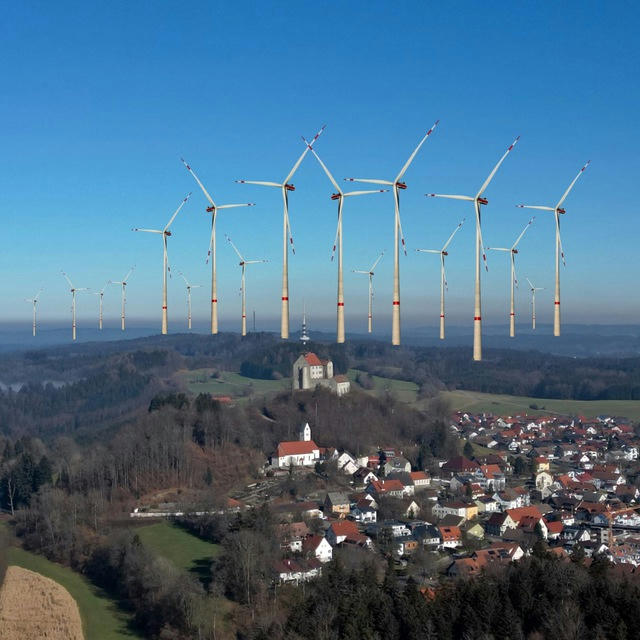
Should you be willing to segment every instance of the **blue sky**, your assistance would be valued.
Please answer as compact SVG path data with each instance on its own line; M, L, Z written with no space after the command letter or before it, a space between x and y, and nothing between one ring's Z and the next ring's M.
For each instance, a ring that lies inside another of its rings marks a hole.
M246 257L271 260L248 271L248 308L256 308L260 328L277 328L281 277L281 199L277 190L234 184L236 178L282 180L302 148L301 138L328 124L316 148L337 179L349 176L393 178L425 131L439 118L441 123L405 176L409 187L402 195L402 220L410 255L401 262L403 323L407 328L438 323L438 257L414 253L417 247L438 248L463 216L468 222L452 244L448 266L448 317L452 324L472 324L473 211L467 203L426 199L424 192L474 193L515 135L523 136L486 193L491 203L484 210L484 243L503 247L513 241L529 218L515 203L553 204L588 158L593 162L568 199L562 234L568 267L562 271L563 312L566 322L636 322L640 307L637 293L639 218L633 191L638 173L640 89L635 81L640 64L636 34L640 11L636 3L461 3L432 6L420 2L176 3L27 3L6 4L0 30L2 152L0 176L0 214L2 221L2 320L30 320L30 307L22 300L44 287L40 308L43 321L69 318L69 297L60 270L66 270L77 285L99 290L108 279L118 279L135 263L128 296L128 316L159 323L162 255L159 237L130 232L132 226L162 226L187 192L195 192L175 222L169 248L171 266L205 287L193 293L194 316L206 320L210 271L205 262L209 230L204 198L179 161L184 154L219 203L253 201L258 206L219 214L219 294L223 328L239 325L239 266L223 235L228 232ZM293 325L305 300L317 328L333 327L337 267L328 260L335 230L335 203L330 200L331 185L310 155L295 176L290 208L297 253L289 260ZM387 253L375 274L377 329L390 330L393 207L391 193L354 199L345 205L345 269L366 268L383 248ZM553 274L553 221L542 211L520 245L518 273L547 288L539 297L538 320L551 321ZM484 317L490 322L507 322L507 256L494 254L484 277ZM366 326L366 278L345 272L347 328L360 331ZM181 278L170 280L169 312L172 329L184 328L187 302ZM97 298L86 295L77 302L81 322L90 325L97 315ZM118 289L113 287L104 298L107 318L119 317ZM520 287L517 311L522 322L528 312L527 291Z

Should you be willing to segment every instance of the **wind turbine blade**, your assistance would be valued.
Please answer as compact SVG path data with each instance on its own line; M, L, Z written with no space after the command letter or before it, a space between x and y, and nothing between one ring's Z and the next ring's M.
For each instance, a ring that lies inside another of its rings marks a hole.
M536 288L534 286L531 282L527 276L526 279L529 285L532 290Z
M225 234L225 236L232 247L242 262L246 262L244 258L235 245L229 236Z
M270 262L266 259L263 259L259 260L249 260L245 261L245 264L252 264L265 263Z
M372 273L382 258L384 254L384 252L381 252L369 271L369 273Z
M520 235L518 237L514 244L512 245L512 249L516 249L515 248L522 238L526 232L532 224L535 218L536 217L532 217L524 228Z
M287 228L289 237L289 241L291 246L292 252L295 256L295 247L292 232L291 230L289 216L287 211L286 220Z
M145 232L161 234L164 232L161 230L150 229L144 228L133 228L132 231L139 232Z
M369 271L359 270L352 270L353 273L357 273L369 275L370 273Z
M308 152L309 150L313 150L312 146L323 132L326 125L323 125L322 127L314 137L309 145L309 142L296 162L293 166L291 170L284 180L283 184L287 184L293 176L299 167L302 161Z
M337 244L340 225L340 219L338 218L334 240L332 247L330 259L332 261L334 260Z
M398 223L402 248L405 256L407 256L407 253L405 239L403 233L400 215L398 213Z
M205 262L207 265L212 252L214 239L214 235L215 231L212 223L210 238L210 240L207 253L207 257Z
M311 150L312 154L314 155L327 176L339 194L342 194L342 191L333 176L330 172L317 153L307 141L303 136L302 138L307 146L307 149Z
M390 190L386 189L379 189L377 190L365 190L348 192L343 194L344 197L364 195L367 194L372 194L388 192Z
M442 251L445 251L455 235L460 229L463 225L466 219L467 218L463 218L463 219L457 226L451 234L444 246L443 245Z
M414 250L417 252L429 253L438 254L442 254L442 252L441 250L437 250L423 249L419 248Z
M67 281L70 286L71 289L73 289L73 285L70 279L67 274L63 271L60 272Z
M223 209L227 209L241 207L246 207L255 206L255 203L242 203L240 204L230 204L220 205L215 208L218 210Z
M481 187L476 196L476 198L480 197L491 182L497 171L507 156L512 150L518 141L520 137L519 135L509 147L501 158L495 166Z
M283 184L273 182L265 181L240 180L239 180L234 181L237 183L244 184L252 184L257 185L277 187L282 188Z
M452 199L467 201L474 201L474 198L469 196L459 195L441 194L429 193L424 196L430 197L434 197Z
M131 275L133 272L135 268L135 266L132 266L129 271L123 279L122 282L125 283L126 283L128 279Z
M166 232L180 211L191 195L191 191L183 200L177 210L176 210L171 218L165 227L164 226L163 232Z
M427 132L413 152L405 164L396 178L394 182L398 182L403 176L410 165L414 159L421 147L439 123L438 119L431 128Z
M374 179L348 178L344 178L344 181L351 182L378 184L393 186L395 182L388 181L388 180Z
M181 160L184 165L194 178L197 183L207 199L214 208L216 206L212 198L204 186L190 166L182 157Z
M182 272L179 272L179 274L184 280L188 288L192 286L189 282L185 276Z
M485 269L488 273L488 265L486 256L486 252L483 240L482 231L481 226L479 226L479 233L481 249L482 254L482 258L484 262Z
M515 254L511 252L511 258L513 269L514 279L514 283L516 288L519 288L519 284L516 271L515 260Z
M590 163L590 159L581 169L576 176L567 189L558 203L557 202L556 208L560 207L574 186L578 179L589 165Z
M542 206L534 206L530 205L518 204L519 205L514 205L518 208L532 209L548 211L554 211L556 210L552 207Z
M566 267L565 255L563 249L562 241L561 239L560 228L559 217L556 213L556 223L558 235L558 239L560 251L561 258L564 266Z

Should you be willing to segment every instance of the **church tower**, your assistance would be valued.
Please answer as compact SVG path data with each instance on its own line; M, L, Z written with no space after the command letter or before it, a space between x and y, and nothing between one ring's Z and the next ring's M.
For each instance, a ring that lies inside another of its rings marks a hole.
M302 441L311 441L311 430L308 422L305 425L300 428L299 435L299 440Z

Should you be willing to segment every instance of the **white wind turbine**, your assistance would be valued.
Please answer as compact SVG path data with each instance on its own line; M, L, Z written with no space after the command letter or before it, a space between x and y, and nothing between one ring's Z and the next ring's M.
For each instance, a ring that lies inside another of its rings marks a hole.
M373 282L374 271L376 267L382 258L384 254L382 251L369 270L351 270L355 273L365 274L369 277L368 300L368 333L372 333L372 313L373 291Z
M110 284L121 285L121 330L124 331L125 329L125 316L126 294L126 288L128 281L128 279L132 273L135 267L131 267L129 271L125 276L122 281L110 281Z
M555 245L555 285L554 308L554 336L560 336L560 277L559 262L561 256L563 264L566 264L563 251L560 233L560 225L559 216L566 212L562 205L578 179L589 165L589 160L581 169L564 193L562 197L554 207L525 205L521 204L516 206L520 208L524 208L550 211L554 213L556 226Z
M38 299L43 290L41 288L34 297L33 299L25 299L26 302L32 303L33 307L33 314L32 331L34 338L36 335L36 316Z
M536 328L536 292L545 289L544 287L535 287L528 278L526 278L529 285L531 294L532 316L532 329L535 330Z
M369 179L347 178L346 181L380 184L391 186L393 189L395 209L394 224L394 264L393 287L392 316L392 345L400 345L400 288L399 265L399 239L401 240L403 249L406 255L405 241L402 231L400 215L399 190L403 190L407 188L406 183L401 180L423 144L439 123L439 119L427 132L393 181L376 179Z
M89 291L89 288L78 288L73 285L70 279L66 273L63 270L61 273L67 281L70 287L70 291L72 295L72 340L76 341L76 292Z
M532 217L514 243L510 248L505 248L487 247L487 250L490 250L508 252L510 256L510 305L509 328L509 333L510 337L515 337L515 313L514 290L518 285L515 267L515 257L518 252L516 247L528 229L534 221L535 217Z
M245 274L246 264L252 264L265 263L269 261L264 259L258 260L245 260L242 255L234 244L229 236L226 236L228 241L240 259L239 265L241 268L241 295L242 301L241 305L242 307L241 330L242 336L246 336L246 293Z
M255 206L255 203L231 204L216 205L212 198L189 164L181 158L182 162L194 178L210 204L205 210L211 214L211 234L208 254L211 258L212 275L211 280L211 334L218 334L218 307L217 284L216 261L216 228L217 212L220 210L241 207Z
M162 334L167 334L168 330L167 303L167 273L169 269L168 263L167 244L167 239L171 234L169 228L180 211L189 198L191 194L190 192L183 200L168 222L162 230L149 229L143 228L134 228L133 231L147 232L150 233L161 234L163 238L163 279L162 302Z
M479 362L482 358L481 292L481 257L485 262L486 269L486 257L483 244L481 226L481 218L480 205L484 205L488 204L488 200L482 195L494 177L498 169L519 140L519 135L502 156L478 191L475 196L435 194L434 193L426 194L429 197L439 197L473 202L476 222L476 246L475 269L474 314L474 328L473 359Z
M440 301L440 339L444 340L445 336L445 289L447 289L447 285L445 269L445 257L448 255L447 248L455 235L463 225L466 219L463 219L453 231L444 245L441 250L420 249L416 249L417 252L431 253L440 255L441 269L440 288L441 292Z
M289 339L289 300L288 277L288 239L292 246L292 250L295 254L289 220L288 199L288 191L295 191L294 184L289 184L289 180L293 177L310 148L316 141L322 133L325 127L324 125L313 138L310 145L306 146L304 150L282 183L265 181L237 180L236 183L246 184L250 184L273 187L281 189L283 200L283 262L282 283L281 306L281 339Z
M92 292L99 297L99 330L103 330L103 298L105 289L109 282L107 282L102 288L99 292Z
M338 204L337 229L332 250L331 260L333 261L334 255L336 251L336 245L338 248L338 273L337 296L337 343L344 343L345 339L344 308L343 263L342 220L342 214L344 198L352 196L387 192L387 189L351 191L346 193L341 190L334 178L311 145L303 138L305 143L319 162L324 171L335 188L338 192L331 195L331 200L337 200Z
M186 285L187 295L187 300L188 322L188 329L191 330L192 326L191 299L191 288L200 288L202 285L193 285L189 282L184 274L181 271L179 274L184 280Z

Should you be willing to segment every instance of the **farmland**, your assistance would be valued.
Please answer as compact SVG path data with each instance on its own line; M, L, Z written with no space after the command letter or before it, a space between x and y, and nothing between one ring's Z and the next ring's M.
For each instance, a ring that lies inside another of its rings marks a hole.
M290 388L290 378L284 378L280 380L265 380L249 378L233 372L219 372L219 377L212 377L213 370L208 369L181 370L176 374L180 383L192 394L207 393L216 396L247 397L275 393Z

